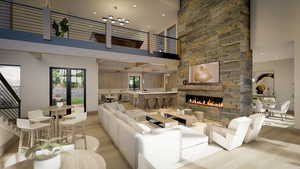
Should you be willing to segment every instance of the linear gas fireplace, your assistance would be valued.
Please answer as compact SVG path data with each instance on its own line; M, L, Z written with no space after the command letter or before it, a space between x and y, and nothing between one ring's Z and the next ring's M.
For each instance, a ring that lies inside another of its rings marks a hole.
M221 108L223 108L223 98L221 97L204 96L194 95L186 95L186 103L199 105L206 106Z

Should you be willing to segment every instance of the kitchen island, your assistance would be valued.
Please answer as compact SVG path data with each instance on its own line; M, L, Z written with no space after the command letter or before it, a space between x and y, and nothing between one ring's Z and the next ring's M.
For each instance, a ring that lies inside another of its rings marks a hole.
M129 99L131 104L139 108L144 109L154 109L166 107L170 107L175 106L175 105L177 101L177 91L133 91L129 91Z

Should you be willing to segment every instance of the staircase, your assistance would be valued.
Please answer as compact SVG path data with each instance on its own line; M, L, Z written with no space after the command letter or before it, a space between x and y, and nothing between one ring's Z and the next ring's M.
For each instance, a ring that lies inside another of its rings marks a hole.
M21 101L19 97L1 73L0 74L0 127L4 129L13 134L18 135L18 131L16 125L16 119L20 117L21 107Z

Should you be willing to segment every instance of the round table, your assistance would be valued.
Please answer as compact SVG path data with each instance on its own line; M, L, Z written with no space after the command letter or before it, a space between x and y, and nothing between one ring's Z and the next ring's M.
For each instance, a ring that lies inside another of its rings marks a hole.
M48 111L54 113L55 119L55 125L54 129L55 129L54 133L55 137L59 137L59 116L63 116L65 115L67 110L70 109L72 109L72 106L70 105L64 105L60 107L56 106L50 106L46 108L44 108L44 111Z
M61 164L61 168L59 169L106 169L106 164L102 156L94 152L85 150L76 150L72 151L68 151L67 153L62 153ZM33 169L33 161L31 160L27 160L18 163L14 165L7 168L5 169Z

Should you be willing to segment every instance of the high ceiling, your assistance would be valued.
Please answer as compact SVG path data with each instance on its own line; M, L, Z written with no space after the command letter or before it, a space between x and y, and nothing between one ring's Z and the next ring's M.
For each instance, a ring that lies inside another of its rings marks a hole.
M293 13L293 9L297 0L289 0L284 2L284 4L282 0L252 0L251 23L251 44L254 54L253 62L263 62L275 60L291 59L294 58L294 38L293 29L297 22L293 21L295 17Z
M71 14L94 19L101 20L101 18L111 15L128 19L132 22L127 26L129 27L141 30L155 32L153 33L158 33L167 28L173 25L177 22L177 13L179 6L179 0L51 0L51 8ZM28 3L33 5L42 6L46 0L16 0L19 2Z

